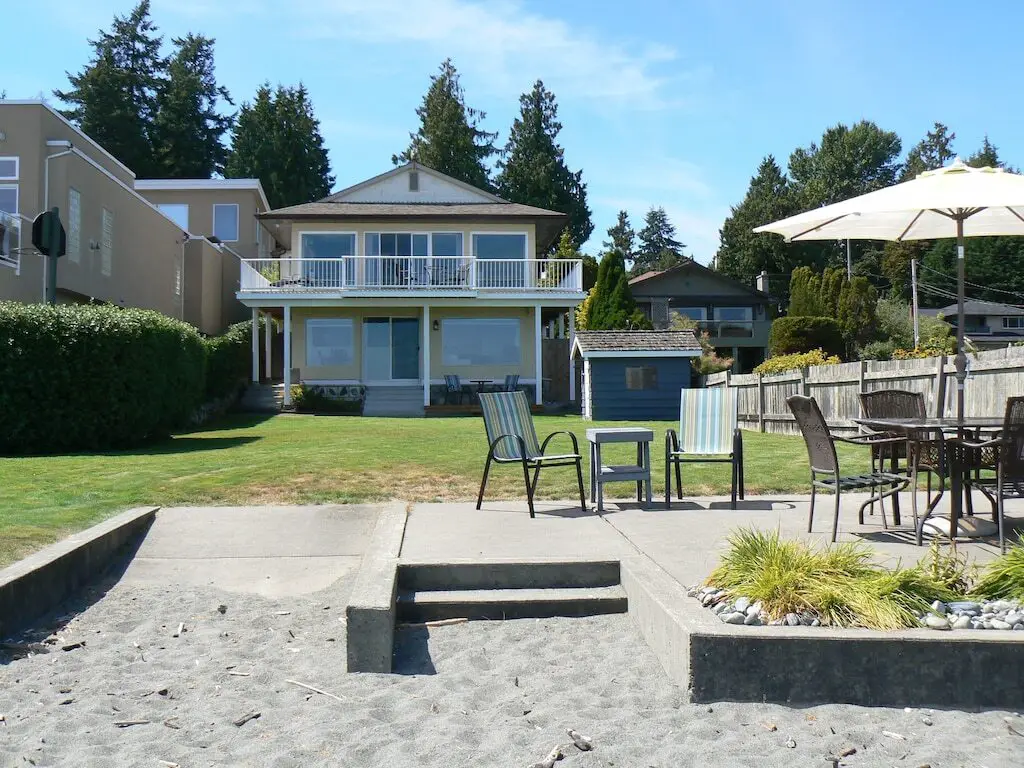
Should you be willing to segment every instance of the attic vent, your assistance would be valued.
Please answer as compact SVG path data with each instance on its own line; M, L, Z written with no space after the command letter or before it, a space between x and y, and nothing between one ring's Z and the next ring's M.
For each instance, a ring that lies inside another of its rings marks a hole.
M408 177L409 191L419 191L419 178L418 171L409 171Z

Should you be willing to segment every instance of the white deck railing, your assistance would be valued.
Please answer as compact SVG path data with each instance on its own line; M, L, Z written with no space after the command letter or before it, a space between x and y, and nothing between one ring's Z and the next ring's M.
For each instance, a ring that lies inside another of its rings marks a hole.
M305 293L349 291L389 291L402 292L427 291L582 292L582 264L581 260L525 259L492 260L470 257L435 257L344 256L337 258L291 258L242 260L240 291L256 293Z

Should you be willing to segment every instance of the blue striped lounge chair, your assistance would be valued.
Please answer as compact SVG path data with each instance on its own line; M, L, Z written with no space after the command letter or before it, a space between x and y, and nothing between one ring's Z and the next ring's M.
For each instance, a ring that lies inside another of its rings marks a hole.
M528 400L523 391L482 393L479 396L489 447L476 508L481 508L491 463L521 465L525 482L530 518L536 517L533 501L541 468L575 465L579 490L581 509L586 512L586 502L582 476L581 457L576 436L572 432L564 431L553 432L540 444L535 430ZM568 435L572 444L572 453L558 454L546 454L548 444L557 435ZM531 482L530 470L534 470Z
M681 464L686 463L730 463L732 467L731 488L731 506L735 510L737 498L744 499L744 477L742 435L738 427L738 403L735 390L727 388L681 390L679 431L668 430L666 436L665 459L665 508L670 508L671 478L674 469L677 498L682 499L682 479Z
M461 404L464 396L467 394L464 390L458 375L450 374L444 374L445 386L445 403L450 402L453 398L457 404Z
M505 376L504 385L502 391L507 392L515 391L518 387L520 375L518 374L509 374Z

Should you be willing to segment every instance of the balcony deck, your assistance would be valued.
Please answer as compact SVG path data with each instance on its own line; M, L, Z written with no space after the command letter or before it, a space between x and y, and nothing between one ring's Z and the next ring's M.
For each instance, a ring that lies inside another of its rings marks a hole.
M239 298L262 296L334 297L338 295L367 296L475 296L482 295L547 296L583 298L582 262L578 260L532 259L481 259L471 256L447 257L342 256L335 258L316 258L242 259Z

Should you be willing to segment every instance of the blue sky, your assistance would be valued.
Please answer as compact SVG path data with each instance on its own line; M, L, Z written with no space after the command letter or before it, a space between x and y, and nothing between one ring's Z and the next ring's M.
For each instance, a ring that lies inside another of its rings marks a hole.
M1024 3L991 0L970 11L964 2L882 1L635 0L629 3L596 0L387 0L153 0L153 18L167 38L192 30L216 37L218 74L237 102L250 98L260 82L306 83L314 100L339 188L389 169L391 154L405 148L416 123L414 112L440 60L451 55L461 73L468 104L487 112L486 127L506 139L520 96L539 76L557 96L564 128L560 138L571 168L583 168L596 229L586 250L596 251L620 207L637 223L651 205L664 205L689 253L707 263L718 246L718 230L731 205L741 199L761 157L772 152L783 164L792 150L819 138L828 125L867 118L900 135L908 149L939 119L957 132L956 150L966 157L989 135L1007 162L1024 166L1020 75L1024 54L1014 37L1024 26ZM0 54L0 71L8 98L35 98L66 86L65 70L78 71L90 55L86 39L133 5L132 0L55 0L20 5L17 20L21 30L48 30L9 35Z

